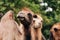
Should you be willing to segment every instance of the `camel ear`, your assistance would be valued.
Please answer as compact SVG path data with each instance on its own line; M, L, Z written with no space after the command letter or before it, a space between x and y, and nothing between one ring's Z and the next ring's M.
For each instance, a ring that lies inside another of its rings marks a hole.
M33 15L34 18L37 18L37 15Z
M50 32L49 39L50 40L54 40L54 38L52 32Z
M0 19L3 15L3 13L0 13Z

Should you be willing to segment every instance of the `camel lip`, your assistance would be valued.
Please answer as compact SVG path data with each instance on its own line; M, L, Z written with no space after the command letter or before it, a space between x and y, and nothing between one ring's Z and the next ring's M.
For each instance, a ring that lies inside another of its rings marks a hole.
M24 16L17 16L17 18L24 18Z
M20 20L24 20L26 18L24 17L20 17L19 15L18 19Z
M18 17L21 18L26 18L24 17Z

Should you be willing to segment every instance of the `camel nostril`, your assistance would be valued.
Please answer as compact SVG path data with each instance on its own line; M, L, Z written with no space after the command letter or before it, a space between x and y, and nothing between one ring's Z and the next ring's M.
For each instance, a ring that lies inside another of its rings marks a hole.
M32 21L35 22L35 20Z
M54 28L54 31L57 32L59 30L56 28Z
M39 23L40 25L42 24L40 23Z

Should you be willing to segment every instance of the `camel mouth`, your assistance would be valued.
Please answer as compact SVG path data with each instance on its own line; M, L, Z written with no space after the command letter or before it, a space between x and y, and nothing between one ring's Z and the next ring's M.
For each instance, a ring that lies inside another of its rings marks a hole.
M26 18L24 17L20 17L20 20L24 20Z
M24 17L18 16L17 18L20 20L24 20L26 18Z

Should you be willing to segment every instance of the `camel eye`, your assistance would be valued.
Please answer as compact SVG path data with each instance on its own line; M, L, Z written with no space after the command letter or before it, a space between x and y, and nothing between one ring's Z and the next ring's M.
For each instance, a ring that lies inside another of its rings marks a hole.
M37 15L32 16L35 18L37 18Z
M59 30L56 28L54 28L54 31L57 32Z
M32 14L30 13L28 13L28 16L32 16Z
M29 13L27 14L30 21L32 20L32 15L33 14Z

